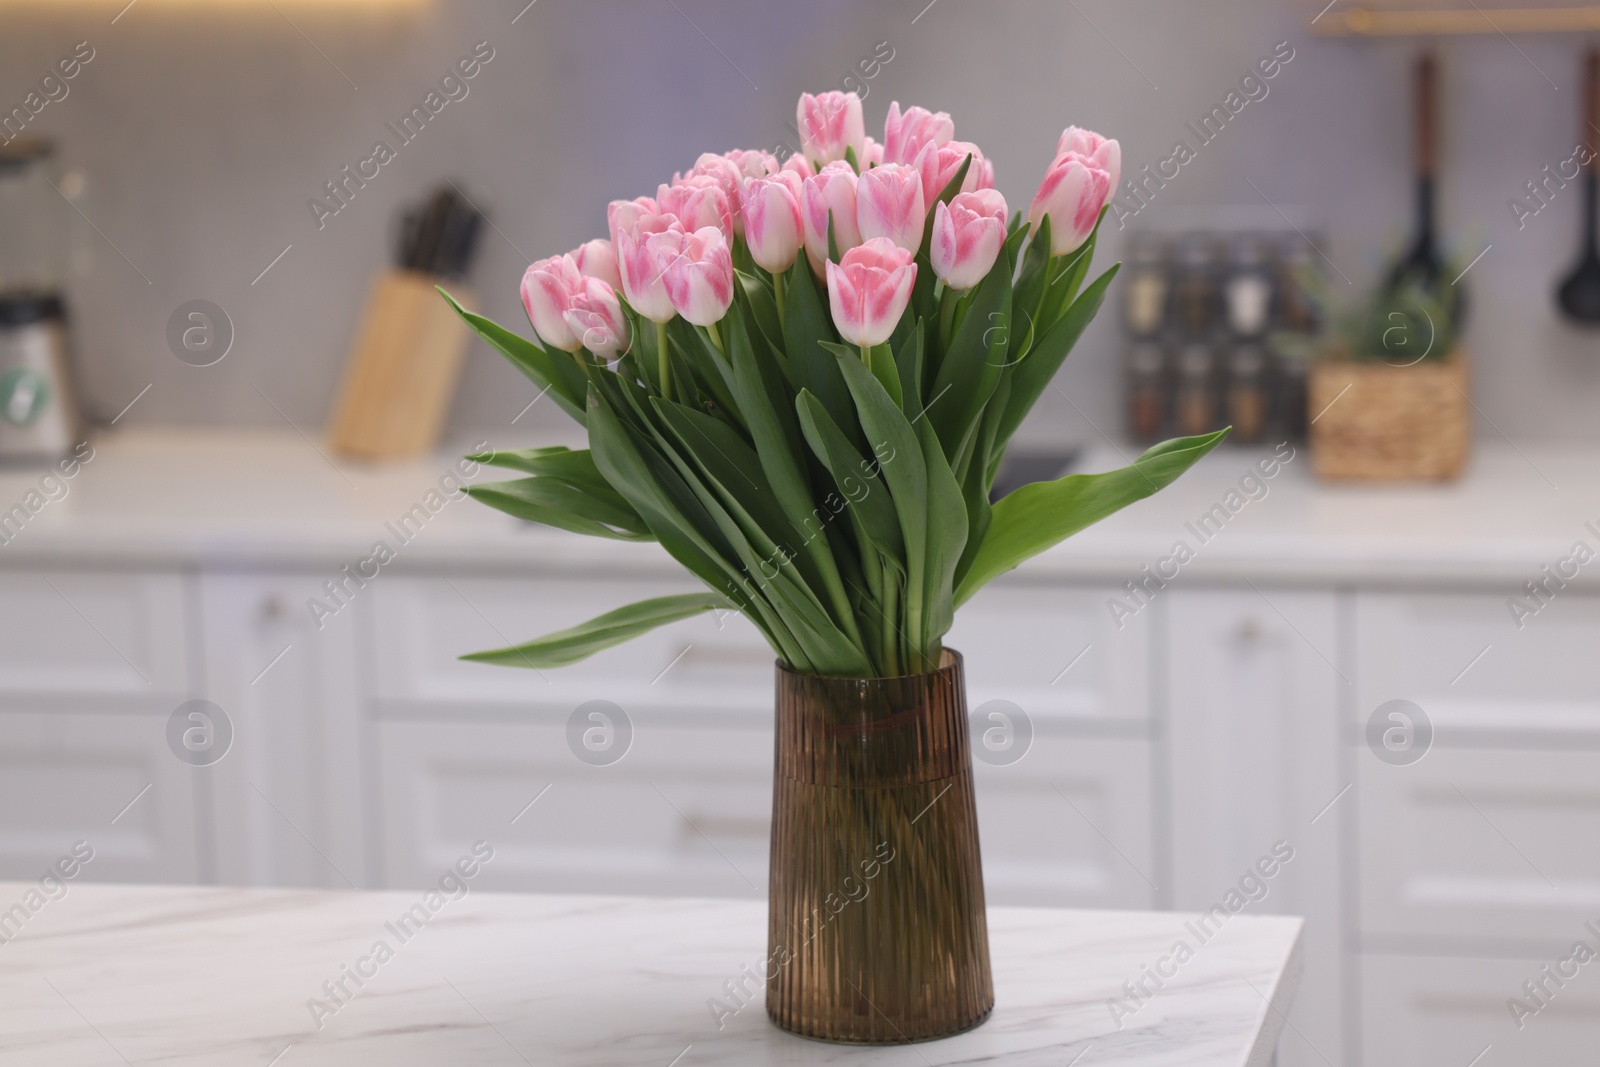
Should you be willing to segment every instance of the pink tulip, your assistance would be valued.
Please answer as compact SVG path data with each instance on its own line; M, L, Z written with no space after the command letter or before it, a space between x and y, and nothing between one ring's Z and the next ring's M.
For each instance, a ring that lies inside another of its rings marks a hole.
M953 140L954 128L950 114L943 112L933 113L915 105L902 113L897 101L891 103L885 126L884 161L896 163L913 163L921 150L927 143L944 144Z
M744 177L740 166L724 156L705 152L696 161L689 177L710 177L723 192L728 205L733 233L742 234L743 230L739 198L740 186ZM675 176L674 185L679 184L681 180Z
M661 209L655 200L649 197L640 197L633 200L619 200L610 202L607 211L609 235L614 248L617 246L619 232L633 227L643 216L659 214Z
M950 141L942 144L929 142L920 150L913 164L921 175L925 204L933 204L948 183L952 180L969 153L973 160L958 192L967 192L993 186L993 169L976 145L966 142Z
M855 93L832 91L817 95L801 94L797 110L797 127L800 134L802 152L808 160L821 164L845 159L846 148L853 148L858 161L863 153L865 133L861 98Z
M848 342L861 346L882 344L889 339L909 303L917 272L913 253L896 245L886 238L875 238L844 254L838 264L826 263L827 285L833 321L840 334Z
M749 150L735 149L724 154L724 158L735 165L744 179L766 177L776 173L780 170L779 160L772 154L762 150Z
M916 169L905 164L891 163L863 171L858 180L856 214L858 228L863 239L886 237L901 247L915 252L920 246L925 223L926 211L921 179Z
M774 274L786 271L795 261L805 238L800 206L803 192L801 179L792 172L784 171L771 177L753 178L745 182L742 194L742 207L745 224L745 237L752 257L757 264Z
M612 241L596 238L585 243L569 253L582 275L602 280L614 289L620 288L621 284L616 255Z
M564 318L568 328L584 348L603 358L609 359L628 347L630 338L628 325L612 286L597 277L586 277L580 290L571 296Z
M1028 217L1031 229L1036 229L1046 215L1050 216L1051 256L1073 252L1084 243L1095 227L1101 211L1113 192L1108 171L1076 152L1068 151L1051 164L1031 204Z
M656 245L669 234L683 235L683 228L675 216L667 214L652 214L640 217L630 229L619 232L616 248L624 293L631 307L644 318L657 323L669 322L677 313L667 293L658 262Z
M663 234L655 239L655 253L668 295L674 307L687 321L700 326L711 326L725 317L733 298L734 274L730 249L721 230L714 226L706 226L692 233L675 232Z
M862 153L857 161L863 174L869 168L883 164L885 160L884 153L884 147L869 136L864 138Z
M1109 173L1111 189L1116 189L1120 180L1121 155L1119 142L1114 139L1108 139L1095 132L1070 125L1063 132L1059 140L1056 155L1060 156L1068 152L1076 152Z
M1006 236L1007 205L999 192L990 189L958 194L947 204L940 203L935 210L930 247L931 264L937 278L954 290L968 290L986 277L998 257Z
M794 173L802 179L812 177L816 172L809 161L802 154L796 153L790 156L781 167L781 171Z
M828 227L831 214L835 242L840 254L862 243L857 221L857 176L848 163L840 161L826 165L819 173L803 182L802 210L807 254L814 270L821 274L823 264L828 260Z
M729 240L733 235L732 206L718 179L707 175L692 175L675 181L672 185L660 185L656 198L662 212L676 216L685 230L689 233L709 225L718 227Z
M576 351L581 343L566 324L565 315L573 295L583 290L584 279L570 255L560 255L537 261L526 270L521 286L522 300L529 319L540 340L546 347L564 351Z

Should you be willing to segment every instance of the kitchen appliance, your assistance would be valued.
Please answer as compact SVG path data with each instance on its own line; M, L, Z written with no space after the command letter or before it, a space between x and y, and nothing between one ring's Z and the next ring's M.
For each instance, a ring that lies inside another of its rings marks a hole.
M1563 313L1571 320L1586 325L1600 324L1600 255L1597 251L1597 186L1600 182L1600 158L1592 155L1585 168L1583 195L1583 250L1579 263L1558 288L1558 303ZM1586 125L1580 134L1580 143L1587 144L1592 140L1591 131L1600 129L1600 60L1600 50L1591 49L1586 57L1584 112Z
M70 451L81 438L82 429L70 369L62 284L65 273L66 230L53 144L39 138L18 138L0 147L0 462L48 462Z

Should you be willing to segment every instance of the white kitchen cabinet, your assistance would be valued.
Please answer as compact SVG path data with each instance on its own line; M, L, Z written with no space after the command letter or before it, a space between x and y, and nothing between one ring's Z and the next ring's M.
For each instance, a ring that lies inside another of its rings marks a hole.
M1252 875L1244 889L1266 894L1246 910L1304 915L1305 976L1278 1054L1284 1067L1340 1062L1346 1039L1342 1003L1345 998L1342 827L1353 809L1339 728L1341 707L1349 698L1351 672L1339 636L1339 595L1327 590L1266 588L1175 588L1164 593L1168 663L1165 744L1171 851L1169 906L1184 910L1207 910ZM1264 881L1253 868L1280 841L1293 849L1293 859Z
M1420 1064L1534 1067L1564 1067L1593 1062L1594 1049L1600 1044L1600 976L1592 973L1600 962L1589 962L1564 988L1548 985L1554 994L1536 1016L1522 1018L1520 1030L1507 1002L1514 997L1527 1001L1522 983L1540 980L1542 967L1555 965L1571 944L1544 957L1417 956L1368 954L1361 958L1363 1039L1362 1067L1416 1067ZM1590 935L1590 947L1600 947Z
M197 837L196 770L174 757L166 743L167 714L144 710L70 711L28 698L6 697L6 711L0 715L0 877L33 882L81 839L94 850L93 859L83 866L80 878L96 881L195 883L201 875Z
M490 889L562 892L654 893L760 897L766 892L773 740L769 713L685 717L634 708L628 713L633 733L622 758L605 766L584 763L568 747L566 710L525 711L494 717L445 714L421 720L386 718L377 726L384 884L395 888L427 885L480 838L497 850L479 881Z
M325 578L311 572L279 575L217 572L203 576L200 615L205 655L205 698L222 708L234 730L231 749L219 762L195 770L208 780L212 798L208 828L213 841L215 877L224 884L370 888L376 872L368 868L365 734L360 637L368 605L360 599L317 626L305 603Z
M0 877L33 880L81 839L95 850L79 877L100 881L187 882L202 876L202 857L196 819L197 777L167 748L167 716L189 696L192 634L185 602L191 586L177 571L51 570L0 570Z

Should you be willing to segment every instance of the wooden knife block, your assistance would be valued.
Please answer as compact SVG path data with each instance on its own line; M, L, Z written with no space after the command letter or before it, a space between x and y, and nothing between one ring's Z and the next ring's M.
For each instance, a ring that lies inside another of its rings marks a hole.
M466 326L435 289L439 278L410 271L391 271L379 276L373 287L355 345L348 362L328 434L329 445L339 453L369 459L392 459L429 452L437 446L442 425L453 395L470 334ZM465 304L471 303L468 293L454 293Z

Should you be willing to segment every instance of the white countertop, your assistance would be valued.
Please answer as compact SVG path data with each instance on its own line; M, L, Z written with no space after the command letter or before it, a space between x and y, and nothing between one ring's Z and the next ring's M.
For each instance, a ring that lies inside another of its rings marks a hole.
M1265 485L1267 495L1244 504L1213 537L1203 542L1189 525L1219 503L1267 450L1223 447L1165 491L1112 517L1026 565L1034 576L1125 580L1170 553L1181 538L1196 550L1187 577L1279 581L1520 585L1582 538L1598 548L1600 521L1600 451L1588 446L1481 444L1465 479L1447 486L1333 487L1312 480L1304 448ZM284 566L348 562L368 554L377 539L394 540L384 525L416 506L451 468L460 450L421 460L377 466L324 456L320 444L295 432L135 429L95 437L95 457L0 550L0 566L105 564ZM657 546L607 541L530 526L461 497L443 507L401 554L401 566L456 566L609 572L675 569ZM0 512L38 485L40 472L13 468L0 471ZM1086 455L1076 470L1107 470L1138 454L1133 446L1103 444ZM498 448L544 443L509 437ZM485 469L477 480L517 476Z
M424 894L69 884L65 898L44 903L0 950L0 1063L45 1067L94 1067L119 1062L200 1067L273 1067L537 1064L541 1067L682 1067L832 1064L932 1065L953 1064L1155 1067L1263 1067L1270 1062L1300 973L1300 918L1236 915L1203 944L1189 931L1187 914L991 908L989 916L997 1005L991 1020L967 1034L909 1049L838 1046L792 1037L769 1024L759 996L718 1025L707 1003L765 955L765 905L758 902L487 894L442 902L423 928L402 942L389 927ZM1180 939L1194 947L1194 955L1118 1028L1107 1002L1168 955ZM309 1002L348 965L368 974L353 996L314 1015ZM23 899L30 885L0 882L0 911ZM373 955L378 940L390 945L393 957L379 963Z

